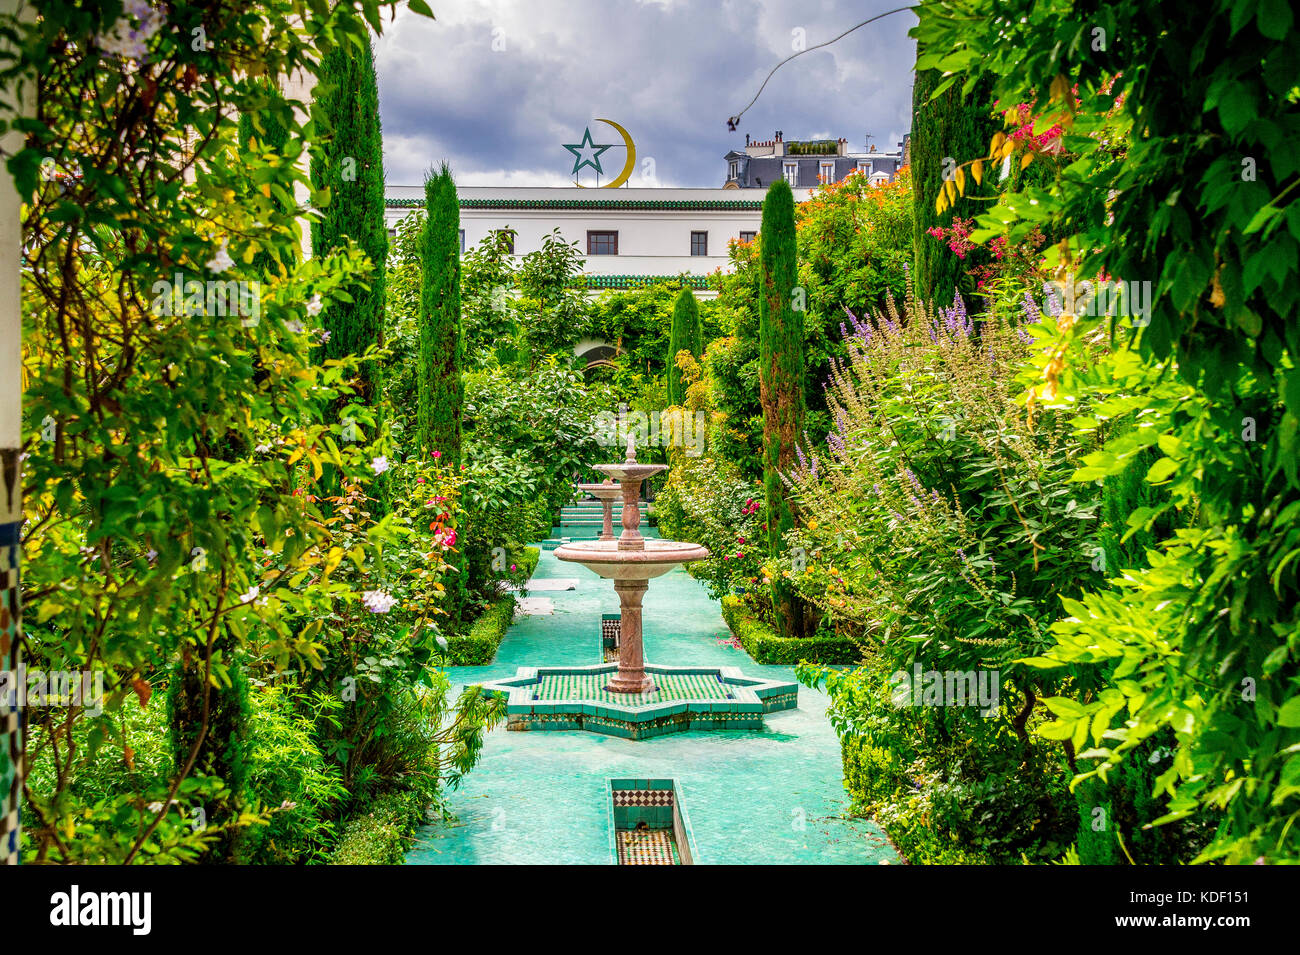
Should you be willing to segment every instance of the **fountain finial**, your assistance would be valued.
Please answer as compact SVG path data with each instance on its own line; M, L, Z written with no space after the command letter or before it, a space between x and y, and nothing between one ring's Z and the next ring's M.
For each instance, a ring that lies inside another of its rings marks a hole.
M635 444L635 432L628 432L625 463L636 463Z

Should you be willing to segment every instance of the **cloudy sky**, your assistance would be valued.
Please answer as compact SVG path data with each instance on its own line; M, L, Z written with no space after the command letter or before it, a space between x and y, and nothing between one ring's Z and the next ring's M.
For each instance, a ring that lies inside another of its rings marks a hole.
M561 145L580 141L588 124L597 143L619 143L617 133L594 119L607 117L625 126L637 144L639 162L629 185L720 187L725 177L724 153L743 146L746 132L763 141L781 128L786 139L845 138L859 150L869 133L877 149L892 149L908 129L914 44L906 35L916 18L905 11L859 29L826 49L809 52L781 67L733 134L725 121L748 103L770 69L798 47L814 47L873 15L900 5L892 0L429 0L437 22L402 11L376 44L388 184L418 185L429 166L448 159L461 185L566 185L575 159ZM625 155L621 145L600 157L608 176L620 169Z

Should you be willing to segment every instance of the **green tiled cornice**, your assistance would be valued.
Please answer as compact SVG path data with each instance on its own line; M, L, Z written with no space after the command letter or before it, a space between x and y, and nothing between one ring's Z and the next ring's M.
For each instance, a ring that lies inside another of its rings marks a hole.
M555 199L461 198L459 205L463 209L519 209L632 210L667 211L762 211L762 199L687 200ZM417 208L423 205L424 200L420 198L386 198L386 206L392 208Z
M684 283L696 290L704 290L709 288L708 275L623 275L589 274L585 276L587 287L591 289L619 289L638 288L660 283Z

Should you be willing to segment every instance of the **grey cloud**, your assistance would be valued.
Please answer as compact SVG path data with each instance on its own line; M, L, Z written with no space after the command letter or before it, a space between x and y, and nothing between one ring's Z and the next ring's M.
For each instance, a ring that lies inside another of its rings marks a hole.
M559 185L568 182L572 159L560 144L578 141L595 116L611 117L629 128L642 157L653 157L661 186L719 186L726 172L721 156L744 142L744 133L766 140L778 128L789 138L844 135L857 147L869 131L877 148L891 148L908 128L914 43L905 34L915 20L910 13L898 14L853 33L827 49L805 54L779 70L735 134L728 131L724 121L746 104L770 69L792 52L792 29L803 28L810 47L889 7L888 3L799 0L638 2L632 0L465 0L433 4L436 22L404 13L386 26L377 53L388 182L417 185L429 167L447 158L463 184ZM612 129L592 123L597 142L618 141ZM493 40L504 41L505 51L493 51Z

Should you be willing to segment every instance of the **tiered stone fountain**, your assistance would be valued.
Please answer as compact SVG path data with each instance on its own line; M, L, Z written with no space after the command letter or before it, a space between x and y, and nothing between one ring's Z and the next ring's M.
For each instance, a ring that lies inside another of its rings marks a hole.
M520 668L513 678L484 683L485 691L508 696L507 723L508 729L584 730L635 739L691 729L762 729L762 714L797 706L797 684L788 681L746 677L736 667L687 667L647 664L643 647L642 605L649 581L691 561L709 557L709 551L699 544L643 537L640 532L640 489L646 478L666 470L666 465L643 464L636 461L634 439L629 435L624 462L592 466L619 483L579 485L604 502L604 529L599 540L567 542L555 550L557 560L579 563L602 578L612 580L620 602L621 628L618 662L588 666ZM612 526L612 500L622 497L622 534L615 539Z
M603 578L612 580L620 601L621 630L618 670L605 689L615 693L648 693L655 688L653 679L646 674L642 638L642 603L650 579L661 575L686 562L707 558L710 552L700 545L661 539L646 539L639 532L640 517L639 504L641 486L645 479L667 469L666 465L637 463L635 456L634 436L629 435L625 460L621 463L592 465L595 469L617 480L622 499L622 533L616 541L612 536L611 503L606 499L606 534L596 541L571 542L556 549L556 559L579 563Z

